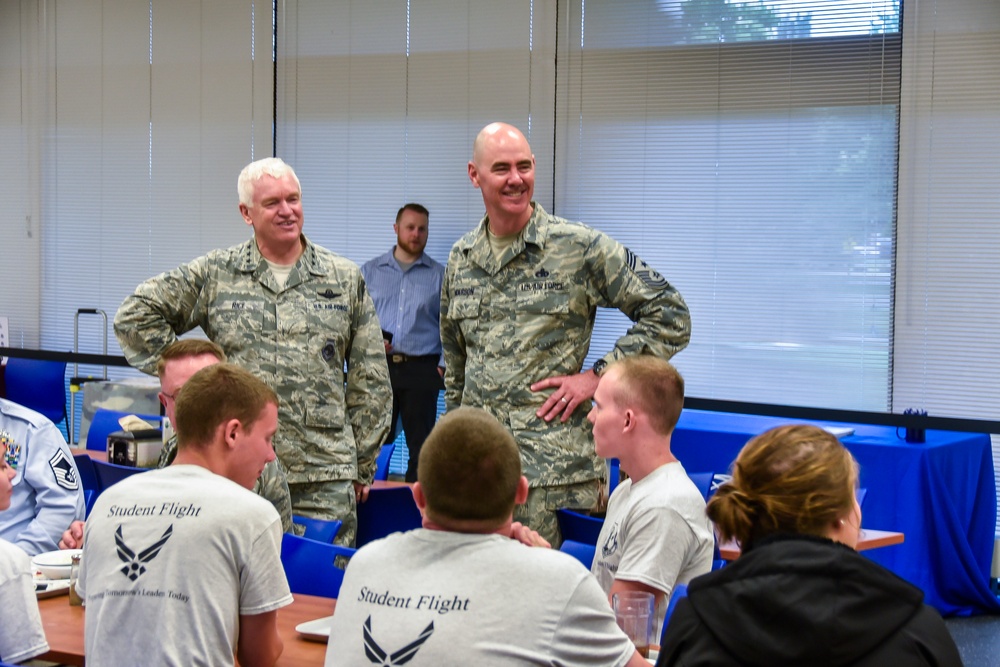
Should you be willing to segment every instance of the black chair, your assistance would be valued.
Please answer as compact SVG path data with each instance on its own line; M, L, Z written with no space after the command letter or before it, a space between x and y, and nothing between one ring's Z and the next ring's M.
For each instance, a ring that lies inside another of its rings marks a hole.
M393 487L371 489L366 502L359 503L357 507L357 524L356 544L359 548L365 544L393 533L406 531L421 527L422 517L414 500L409 486L402 485Z
M41 414L57 425L65 424L67 420L67 396L65 378L66 363L13 357L8 359L4 373L7 398L12 401Z
M332 598L337 598L344 576L344 570L337 566L338 556L348 560L356 551L355 549L309 539L288 533L282 535L281 560L290 589L293 594L314 595Z

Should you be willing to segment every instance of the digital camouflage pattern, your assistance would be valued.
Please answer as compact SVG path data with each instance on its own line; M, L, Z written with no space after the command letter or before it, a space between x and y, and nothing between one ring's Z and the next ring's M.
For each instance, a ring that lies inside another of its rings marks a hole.
M634 323L603 358L609 362L628 355L649 354L668 359L686 346L690 337L690 316L682 297L664 278L614 239L597 230L547 214L536 202L533 215L514 243L495 260L487 235L487 217L455 244L448 259L442 292L441 325L445 362L446 410L465 404L486 409L511 431L520 448L524 472L532 487L572 484L606 476L604 464L595 454L586 406L578 407L567 422L546 422L535 415L551 392L531 392L530 384L552 376L579 373L588 352L597 307L616 307Z
M342 520L342 525L334 539L334 543L343 546L354 547L357 529L355 490L350 480L319 483L301 483L289 485L292 502L297 514L307 517L325 520Z
M380 447L388 431L392 397L379 322L357 265L303 238L306 248L289 275L285 287L280 290L253 238L237 246L213 251L186 264L145 281L122 303L115 317L114 330L129 364L152 375L159 355L178 335L200 326L208 338L220 345L229 359L273 387L279 398L279 429L273 441L289 484L338 480L372 481Z
M551 544L553 548L558 548L562 542L562 535L559 529L556 511L561 508L570 508L584 510L594 510L597 505L602 487L600 482L595 479L584 482L567 485L539 487L531 488L526 502L515 506L514 519L530 527L536 531Z
M285 474L277 460L266 463L261 475L254 484L253 492L272 503L281 518L283 532L292 532L293 528L291 499ZM176 457L177 449L177 438L174 434L162 447L156 468L163 468L171 464Z

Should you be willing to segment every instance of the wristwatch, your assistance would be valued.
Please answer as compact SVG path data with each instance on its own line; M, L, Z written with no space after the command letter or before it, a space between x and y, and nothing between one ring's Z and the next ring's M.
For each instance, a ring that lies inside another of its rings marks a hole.
M604 371L607 366L607 362L604 358L600 358L593 364L592 369L596 375L600 376Z

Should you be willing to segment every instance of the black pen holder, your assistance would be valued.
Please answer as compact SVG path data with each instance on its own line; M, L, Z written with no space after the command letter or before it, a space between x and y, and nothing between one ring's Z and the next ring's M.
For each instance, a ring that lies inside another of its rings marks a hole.
M906 427L905 431L904 440L908 443L912 443L917 444L926 442L926 433L924 428L918 427ZM904 410L904 415L927 416L926 410L911 408Z

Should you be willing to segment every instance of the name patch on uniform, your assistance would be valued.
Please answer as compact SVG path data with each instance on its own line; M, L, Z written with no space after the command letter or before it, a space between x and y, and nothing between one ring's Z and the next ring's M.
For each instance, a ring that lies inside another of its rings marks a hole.
M313 302L312 307L313 311L337 311L348 312L348 306L344 304L336 303Z
M475 291L475 287L468 287L464 288L457 288L453 290L453 296L472 296Z
M668 284L665 278L641 259L636 256L632 251L626 248L627 262L629 269L634 273L649 287L655 289L664 289Z
M563 290L565 286L564 283L556 281L537 281L533 282L521 283L518 287L519 291L525 292L532 291L559 291Z
M62 488L72 491L79 489L79 482L75 467L64 452L60 448L49 460L49 466L54 475L56 484Z

